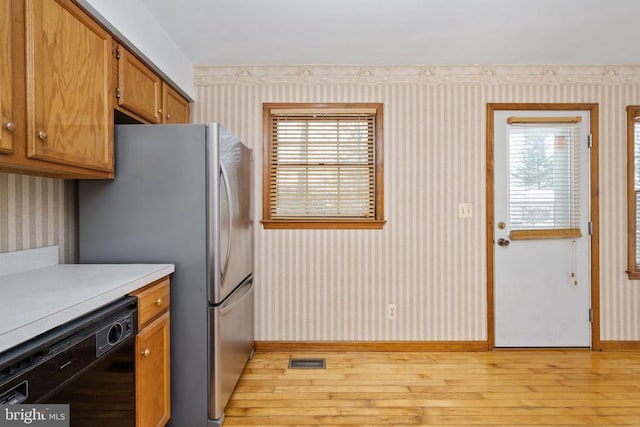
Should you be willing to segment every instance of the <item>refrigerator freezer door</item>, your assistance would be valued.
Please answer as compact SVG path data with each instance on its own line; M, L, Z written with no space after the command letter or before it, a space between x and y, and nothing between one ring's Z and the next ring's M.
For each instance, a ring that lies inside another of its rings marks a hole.
M251 197L252 199L252 151L220 125L212 123L209 127L209 192L210 232L209 249L211 281L210 279L209 302L216 305L224 300L240 283L253 272L253 223Z
M250 277L231 294L221 305L210 307L209 311L210 343L210 354L214 355L210 368L209 419L216 420L222 417L224 409L245 366L253 351L253 320L254 286L252 277Z

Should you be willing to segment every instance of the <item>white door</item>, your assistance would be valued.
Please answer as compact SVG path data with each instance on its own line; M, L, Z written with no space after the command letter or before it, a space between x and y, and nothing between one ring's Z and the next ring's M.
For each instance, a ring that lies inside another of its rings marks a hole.
M590 304L589 167L588 133L589 129L589 111L503 110L494 112L494 323L495 347L589 347L591 342Z

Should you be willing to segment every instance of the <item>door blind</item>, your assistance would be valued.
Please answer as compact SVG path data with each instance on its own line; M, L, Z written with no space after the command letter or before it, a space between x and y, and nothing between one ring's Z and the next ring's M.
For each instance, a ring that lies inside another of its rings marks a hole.
M581 169L580 158L579 129L575 118L568 118L565 124L556 119L551 123L541 123L537 121L512 121L508 125L509 151L509 218L512 238L563 237L576 237L581 235L580 226L580 177Z
M270 194L270 214L272 219L347 218L375 218L375 152L374 145L375 115L367 113L357 114L314 114L302 113L271 114L271 140L269 188Z

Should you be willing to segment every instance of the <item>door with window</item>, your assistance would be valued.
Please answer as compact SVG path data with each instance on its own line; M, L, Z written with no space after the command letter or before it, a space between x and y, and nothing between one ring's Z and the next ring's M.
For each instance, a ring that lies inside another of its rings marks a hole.
M493 291L495 347L589 347L591 343L590 211L589 144L589 111L545 110L493 110L494 199L493 244L494 276Z

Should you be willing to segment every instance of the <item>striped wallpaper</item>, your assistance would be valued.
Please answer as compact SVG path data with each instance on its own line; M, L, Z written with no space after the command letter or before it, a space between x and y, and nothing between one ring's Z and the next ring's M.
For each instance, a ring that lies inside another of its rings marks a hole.
M77 226L75 185L73 181L4 173L0 173L0 253L58 245L60 262L65 263L73 262L77 259L76 254L76 230Z
M594 102L600 105L601 340L640 340L640 283L626 279L625 105L640 104L640 67L524 67L354 67L290 67L200 67L196 69L197 101L193 113L194 122L219 121L255 148L256 218L261 216L261 103L266 102L383 102L385 111L385 216L388 221L383 230L266 230L256 227L257 340L483 340L487 338L485 228L485 110L487 102ZM75 182L0 173L0 252L59 244L61 262L75 262L77 226ZM457 206L459 202L473 203L473 219L457 219ZM386 304L397 303L397 320L386 320Z
M265 230L259 225L256 232L257 340L485 340L487 336L485 226L485 110L487 102L584 102L600 104L601 280L601 340L640 340L640 283L628 281L624 272L626 255L625 209L625 105L640 103L640 69L636 67L420 67L200 67L196 69L197 102L194 111L194 122L220 121L255 149L256 219L261 216L261 106L263 102L384 102L385 215L388 222L383 230ZM460 202L473 204L473 219L458 219L457 207ZM397 320L386 320L386 305L397 304Z

